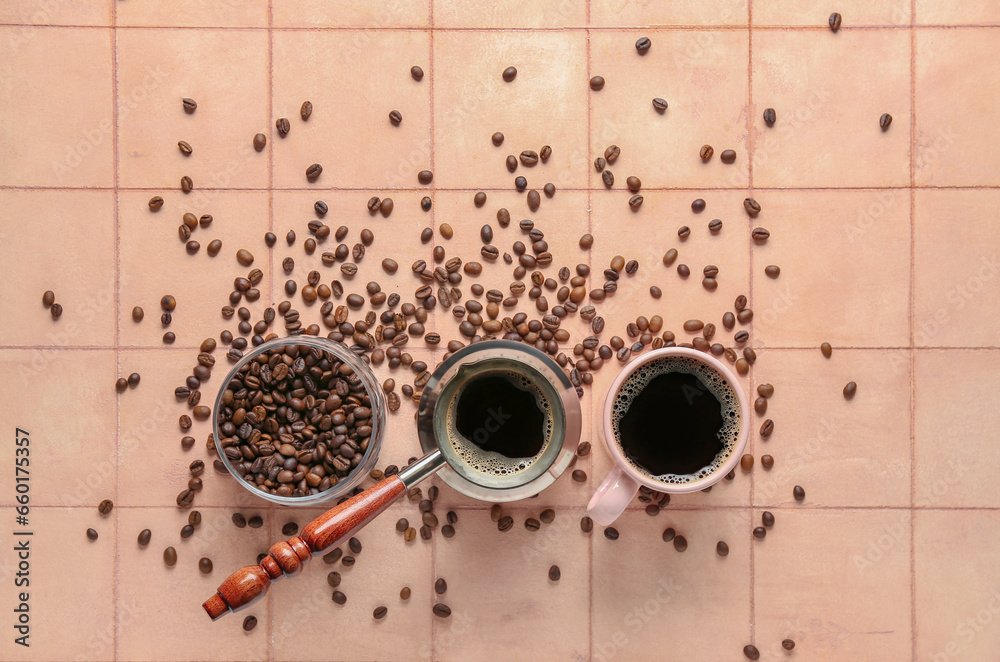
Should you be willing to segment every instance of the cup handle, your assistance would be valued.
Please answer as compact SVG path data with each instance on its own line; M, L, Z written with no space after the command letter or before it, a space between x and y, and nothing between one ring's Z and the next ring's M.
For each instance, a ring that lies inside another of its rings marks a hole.
M587 510L590 517L598 524L602 526L609 526L618 518L638 492L639 484L623 472L620 467L615 466L590 500Z

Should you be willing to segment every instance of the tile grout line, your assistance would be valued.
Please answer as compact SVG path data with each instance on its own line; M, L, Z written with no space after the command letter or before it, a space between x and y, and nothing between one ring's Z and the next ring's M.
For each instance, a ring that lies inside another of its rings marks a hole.
M429 160L431 173L435 173L434 126L434 83L435 79L434 52L434 0L428 0L428 20L430 28L428 32L429 46L428 66L429 126ZM431 598L431 603L429 611L431 643L430 650L430 661L434 662L438 659L437 642L437 619L433 611L436 600L436 592L433 588L430 592ZM431 535L431 564L432 580L436 578L438 570L437 543L438 535ZM430 187L432 200L430 214L432 231L436 232L436 217L437 199L435 194L437 186L432 176ZM437 315L433 315L432 329L437 333ZM432 257L433 248L427 258L428 264L433 264ZM433 352L431 357L438 363L436 356ZM428 248L436 242L428 242Z
M642 29L664 32L741 32L745 30L743 25L668 24L639 25L632 24L609 26L566 26L546 28L534 27L481 28L459 27L439 27L434 29L445 32L523 33L572 32L583 32L593 30L604 32L617 32ZM427 26L386 26L375 28L368 26L283 26L275 27L253 26L234 26L122 25L119 29L139 31L163 30L184 31L260 32L270 30L281 32L422 32L427 30ZM1000 30L1000 24L930 24L916 25L911 22L907 25L887 24L843 26L840 31L850 32L880 31L893 32L905 30ZM107 30L110 25L8 23L0 22L0 28L77 29ZM830 29L824 25L804 24L771 24L755 26L757 30L780 32L796 31L807 32L821 32Z
M587 185L587 233L592 236L592 209L593 189L592 182L593 172L589 165L589 156L593 147L592 126L593 122L592 111L592 96L588 85L586 89L587 99L587 143L585 155L585 166L588 174ZM593 660L594 633L594 538L592 530L588 540L588 636L587 640L588 652L587 660ZM586 44L586 53L587 81L592 77L592 48L590 24L591 20L591 0L586 1L586 17L587 29L585 34ZM593 248L587 250L587 263L590 270L588 278L593 274ZM590 409L590 434L593 435L593 405Z
M753 91L752 78L753 56L753 33L752 0L747 0L748 59L747 74L747 114L748 186L750 198L754 196L754 180L753 163L755 144L753 133ZM750 549L749 560L750 569L749 586L749 609L750 613L749 634L749 642L755 642L756 628L756 588L755 573L756 561L755 537L748 536ZM754 268L754 243L748 239L748 265L749 269L748 296L751 306L755 305L753 296ZM752 528L755 496L755 472L750 471L749 500L747 511L749 524ZM749 374L749 391L748 402L752 399L756 377L756 366ZM748 217L748 234L752 231L753 219Z
M119 349L132 352L137 351L192 351L199 350L199 346L195 345L187 346L140 345L116 347L112 345L83 346L77 345L0 345L0 351L112 351ZM908 346L855 346L837 345L838 350L845 351L883 351L887 350L940 351L995 351L1000 350L1000 345L994 346L944 346L940 345L912 347ZM798 347L788 346L772 346L759 349L763 351L815 351L816 345ZM561 349L571 348L572 343L560 344ZM439 352L428 348L426 351Z
M980 190L993 191L1000 190L1000 185L932 185L912 186L908 185L894 186L848 186L754 187L761 191L790 192L813 191L910 191L971 191ZM108 191L131 192L160 192L172 185L156 187L72 186L13 185L0 185L0 191ZM337 187L333 186L321 188L283 186L272 189L283 192L348 193L378 191L401 192L425 192L429 187ZM745 190L746 186L644 186L642 192L733 191ZM456 192L474 192L483 191L510 192L511 188L504 186L488 187L432 187L435 191ZM268 189L249 187L199 187L198 191L243 192L261 192ZM562 187L561 192L581 193L607 190L601 187L589 188Z
M271 136L270 145L268 149L268 223L269 231L273 233L274 221L274 135L270 128L273 115L274 94L273 75L274 64L273 57L273 0L268 0L267 7L268 26L267 35L267 79L269 91L266 104L267 116L265 124L267 128L267 134ZM274 643L274 591L268 591L266 598L266 605L268 617L266 621L266 649L267 659L271 662L275 660ZM274 305L274 247L268 247L270 273L268 274L270 302ZM268 517L269 549L274 539L274 527L273 506L268 502L266 509Z
M910 594L911 658L917 660L916 572L915 561L915 502L916 486L915 463L915 350L914 346L915 258L915 145L915 124L916 42L916 32L913 28L915 24L916 0L910 0L910 121L909 125L910 137L910 165L909 169L910 181L910 260L908 313L910 337L909 365L910 403L910 547L909 551L910 571Z
M112 104L113 125L112 140L112 159L114 195L113 209L115 222L114 242L115 248L114 266L115 272L115 349L116 379L121 373L121 339L120 335L121 319L121 268L119 190L119 152L118 75L117 56L118 40L116 24L117 20L117 4L111 4L111 28L112 86L113 93ZM113 642L113 660L118 660L120 627L118 606L119 598L120 565L119 548L119 513L115 512L113 521L114 539L113 551L114 555L113 614L114 633ZM119 500L120 460L119 447L121 431L121 394L116 394L115 403L115 474L114 501L117 505Z
M762 504L757 508L773 510L786 510L790 512L836 510L858 512L868 511L877 512L915 511L920 512L1000 512L1000 505L994 506L916 506L912 508L907 504L891 506L863 505L818 505L810 506L776 503L778 504ZM675 504L671 503L669 510L707 512L730 511L746 511L747 505L713 505ZM442 501L441 506L449 510L464 511L489 511L490 505L471 504L447 504ZM67 506L60 504L32 505L32 509L69 510L89 510L91 505ZM140 505L120 506L116 505L114 509L128 510L173 510L172 506L150 505ZM503 506L510 511L527 513L538 511L537 504L520 506L509 503ZM225 505L199 505L198 510L233 510L233 504ZM630 512L644 512L646 505L629 505L626 510ZM557 506L585 511L585 505L557 504ZM18 505L14 502L0 503L0 508L12 508ZM251 507L266 510L266 505ZM318 504L315 508L322 510L323 504Z

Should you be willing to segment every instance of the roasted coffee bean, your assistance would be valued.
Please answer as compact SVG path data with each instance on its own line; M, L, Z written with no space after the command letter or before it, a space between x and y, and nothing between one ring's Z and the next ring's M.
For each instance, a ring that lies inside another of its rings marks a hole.
M763 397L757 397L754 403L754 410L758 415L762 415L766 412L767 408L767 399Z
M766 108L763 113L763 118L765 122L768 126L772 126L776 120L776 114L774 108Z
M772 434L774 425L772 419L767 419L762 423L760 430L760 435L763 437L768 437Z
M767 532L766 528L762 527L757 527L753 529L753 536L758 539L762 539L766 537Z
M317 180L321 174L323 169L321 165L315 162L306 169L306 174L307 180L312 182Z
M186 156L190 156L192 154L193 150L190 144L182 140L177 143L178 147L182 154Z
M805 496L805 490L801 486L797 485L793 487L793 496L796 501L800 501L804 500Z
M829 16L828 23L831 31L836 32L840 29L842 21L842 17L840 13L834 12Z
M332 594L332 601L336 604L341 605L345 604L347 599L345 594L339 590L335 590Z
M128 387L128 380L125 378L120 378L116 380L116 391L120 393L124 392Z
M517 74L517 69L511 65L502 72L502 79L506 82L512 82L516 78Z
M759 660L760 655L758 649L753 644L744 646L743 651L744 655L749 659L754 661Z
M641 55L645 55L649 50L651 46L651 41L646 37L641 37L636 41L635 46L637 52Z
M267 139L264 133L257 133L254 137L252 143L255 151L260 152L266 147Z
M377 606L373 612L373 616L376 620L380 620L386 616L387 612L387 607L383 606Z
M281 137L285 137L289 133L290 129L290 123L288 119L284 118L280 118L276 120L275 126L278 132Z
M554 582L558 582L561 577L561 572L560 568L556 565L552 565L549 569L548 573L548 577L550 581Z
M486 193L479 191L474 196L474 204L478 209L485 205L487 198Z
M690 228L687 226L681 226L677 232L678 236L682 241L687 239L690 234Z
M775 518L773 514L767 510L762 513L762 523L765 527L769 528L773 527L775 522Z
M652 103L653 107L655 111L661 114L665 113L668 107L668 103L665 99L661 98L653 98Z
M857 386L855 382L852 381L847 383L843 389L843 395L845 399L850 400L856 395Z
M829 359L832 355L832 347L829 343L825 342L820 345L821 352L825 358Z
M699 213L703 212L706 207L706 203L704 199L699 198L694 200L691 204L691 208L694 213Z
M175 565L177 561L177 554L175 549L171 546L165 549L163 553L163 559L166 566L171 567Z
M602 180L604 184L607 188L611 188L614 183L614 176L612 170L604 170L602 173Z
M182 106L185 112L189 114L193 113L197 108L197 102L190 98L182 98Z
M144 529L138 534L137 541L140 546L144 547L148 545L151 539L151 529Z
M795 647L795 642L790 639L784 639L781 643L783 649L789 651L793 650Z
M608 164L613 164L619 157L621 153L620 149L617 145L613 144L606 148L604 156Z
M720 160L725 164L731 164L735 162L737 155L735 151L731 149L727 149L720 153Z
M590 533L593 529L593 520L588 516L584 515L581 519L580 524L581 531L585 533Z
M526 167L534 167L538 162L539 158L537 152L530 150L523 150L519 156L520 163Z
M754 457L750 454L745 454L741 457L740 464L741 468L745 471L749 471L752 469L754 462Z
M304 122L309 119L313 111L313 104L308 100L303 102L300 108L300 116Z
M676 534L674 528L666 528L662 534L662 540L665 542L671 542L675 538Z
M747 214L752 218L756 217L761 212L761 205L753 198L746 198L744 201L744 208ZM756 228L753 233L756 234L757 230ZM754 239L758 239L755 235Z
M513 524L513 518L508 515L503 515L497 522L498 530L502 532L508 531L512 528Z
M714 154L714 148L710 145L706 144L701 147L699 154L704 163L710 160Z
M432 610L434 615L441 618L448 618L451 614L451 610L446 604L438 603L434 605Z
M399 126L403 120L401 113L397 110L392 110L389 114L389 119L390 123L394 126Z
M681 552L685 552L688 546L687 541L685 537L681 535L678 535L673 538L673 546L676 551Z
M728 544L723 541L719 541L717 544L716 549L718 556L723 557L728 556L729 552L729 548Z
M879 124L883 132L888 130L892 122L892 117L890 113L885 113L880 117Z
M410 68L411 77L418 82L422 80L424 73L421 67L415 65Z
M532 518L527 518L525 521L525 529L532 531L538 531L541 525L537 519Z
M771 278L777 278L780 274L780 268L776 265L769 265L764 268L765 275Z
M593 76L589 82L590 88L595 91L601 91L605 85L605 79L601 76Z
M249 632L253 630L257 625L258 621L256 617L251 614L244 619L242 627L245 632Z
M248 266L252 265L254 258L252 253L245 249L239 249L236 254L237 260L240 264L244 266Z
M378 208L383 217L388 217L393 212L394 204L391 198L384 198Z
M587 478L587 474L582 470L577 469L572 472L572 480L575 482L586 482Z
M613 527L609 526L604 529L604 535L606 539L614 541L619 539L620 535L617 529Z
M641 188L641 180L637 177L633 176L629 176L626 181L626 184L629 190L634 193L639 191Z
M630 208L634 211L638 209L642 204L644 199L642 195L634 195L629 199L628 203Z
M193 535L194 531L194 526L190 524L186 524L181 528L180 535L181 538L184 539L188 538Z

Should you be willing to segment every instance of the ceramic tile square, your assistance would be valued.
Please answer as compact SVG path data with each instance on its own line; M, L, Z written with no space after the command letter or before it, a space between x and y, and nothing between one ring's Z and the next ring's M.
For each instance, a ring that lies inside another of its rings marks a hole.
M268 80L266 31L214 30L157 30L120 28L117 32L120 186L154 188L157 193L180 190L180 177L191 176L195 190L238 187L265 187L268 182L268 154L253 150L252 139L258 131L268 135L269 149L274 148L273 119L267 117ZM181 98L193 98L199 106L191 115L182 108ZM193 153L186 157L177 147L181 139L191 145Z
M430 246L421 244L419 237L421 229L431 225L432 215L421 210L420 200L424 192L400 191L327 191L281 191L274 194L274 232L279 238L273 250L274 264L272 275L275 301L290 300L294 308L300 312L303 325L320 324L324 336L329 331L321 320L320 309L324 302L319 300L312 304L305 303L301 296L302 287L307 285L307 276L313 269L321 273L321 282L330 285L334 279L341 282L347 295L357 293L369 299L365 285L373 281L378 283L386 294L399 293L402 302L414 301L413 293L422 285L409 268L416 259L431 261ZM304 244L309 235L307 222L317 217L312 207L316 200L323 200L330 208L323 220L331 229L330 237L320 242L312 256L305 253ZM353 256L332 266L324 266L322 259L323 252L336 252L338 244L343 242L350 250L361 241L360 236L363 229L371 229L375 239L361 259L355 261ZM394 210L388 219L379 214L370 215L365 204L373 194L393 199ZM395 275L387 274L381 265L384 258L394 259L399 266ZM358 270L350 279L340 270L343 263L357 264ZM351 321L363 319L370 306L367 302L363 309L350 312ZM335 233L341 225L349 229L342 242L335 241ZM282 265L286 257L291 257L294 263L292 272L286 274ZM295 295L287 296L285 285L288 280L296 281ZM289 230L295 230L297 240L289 247L285 236ZM342 305L346 301L330 298L335 305ZM387 309L384 305L375 310L379 315ZM429 318L426 331L433 330Z
M995 621L1000 609L1000 577L991 551L1000 543L1000 515L995 511L916 511L914 524L916 581L916 654L919 659L936 660L966 660L989 659L1000 647L1000 634Z
M916 8L915 17L917 25L995 25L1000 23L1000 7L989 0L977 0L956 5L944 0L916 0Z
M341 562L328 566L319 555L307 563L302 573L293 579L280 582L272 587L274 616L273 631L275 659L281 661L359 660L364 659L393 660L431 660L432 642L431 611L434 577L432 573L433 543L419 539L407 544L394 527L396 520L403 515L412 521L420 518L415 504L399 504L392 507L355 535L363 544L362 553L355 554L356 566L346 567ZM344 606L331 601L332 590L325 578L332 571L340 572L343 580L338 589L348 597ZM361 623L368 634L359 637L361 629L350 635L330 623ZM389 613L382 619L374 622L372 614L377 606L386 606ZM304 512L295 519L302 525L322 511ZM411 588L411 598L403 602L399 594L404 585ZM278 518L275 522L276 529L284 519ZM346 544L343 553L352 555Z
M756 383L773 383L775 390L764 416L754 414L751 428L752 452L755 457L755 503L759 505L794 505L792 489L795 484L806 488L806 504L824 506L910 506L909 351L905 350L880 351L835 349L829 360L816 349L788 350L761 350L755 370ZM774 433L768 438L761 437L758 431L765 417L774 421ZM850 401L844 400L842 389L849 380L858 384L857 395ZM768 471L760 466L760 456L768 453L774 457L774 468Z
M435 601L447 603L453 612L448 619L433 618L435 659L444 661L478 659L500 650L509 658L585 659L588 652L588 537L579 530L578 522L582 512L559 512L554 522L535 532L526 530L519 512L511 531L500 533L486 510L461 513L454 538L437 541L435 576L446 578L448 591ZM549 567L556 563L561 571L561 579L555 583L548 578ZM555 628L551 617L559 614L559 625ZM475 559L475 568L470 568L470 559Z
M652 520L643 513L629 512L614 524L621 534L617 541L607 540L599 527L593 533L592 659L611 659L680 661L691 659L694 650L698 659L732 660L749 640L750 602L749 584L750 564L750 542L748 516L745 511L675 512L668 520L661 516ZM662 532L669 525L688 540L688 549L681 553L662 540ZM719 557L715 550L718 541L726 541L730 550L728 557ZM706 636L705 625L713 624L711 636Z
M29 526L13 526L13 512L9 513L11 525L4 537L4 546L9 550L5 555L3 573L8 588L0 598L0 606L9 616L9 632L0 642L0 658L8 660L71 660L93 661L113 659L117 618L124 620L135 614L137 602L114 594L115 516L102 517L93 506L84 509L58 508L32 508L29 513ZM19 620L18 609L22 593L27 593L28 619L27 647L15 644L15 638L25 634L14 629ZM20 545L27 545L27 568L19 568L19 553L14 551ZM32 475L32 496L38 496L36 490L44 489L38 480L39 472ZM97 530L100 538L91 542L85 534L88 527ZM11 531L32 531L31 537L12 535ZM85 580L81 581L81 567L86 569Z
M837 3L836 7L796 2L792 0L759 0L753 4L753 26L799 26L829 31L829 15L835 10L842 15L842 31L847 31L853 27L886 26L909 27L911 14L909 2L870 3L863 0L855 0Z
M915 498L917 505L939 507L995 507L1000 504L1000 489L992 478L990 461L998 439L998 415L994 408L980 405L982 395L998 384L997 370L1000 366L1000 352L993 350L916 350L914 377L915 417Z
M271 0L274 27L354 28L376 29L398 27L428 27L430 23L430 0L394 0L384 3L358 3L351 0ZM358 38L365 40L364 36Z
M753 166L755 187L876 187L909 185L910 158L909 33L902 30L873 30L832 32L828 31L762 31L754 33L752 123L755 139ZM775 108L777 119L773 127L766 126L761 115L767 107ZM893 115L892 127L883 132L879 124L882 113ZM878 53L878 67L872 64L873 53Z
M0 7L0 24L24 24L44 26L64 25L69 26L111 26L112 0L93 0L72 2L60 1L48 3L35 0L9 0ZM26 26L20 32L21 38L32 39L37 32Z
M606 320L605 335L626 338L626 325L639 315L663 317L663 329L674 331L678 343L691 338L683 332L683 323L691 318L714 323L719 327L713 342L729 343L731 337L742 325L730 332L722 327L722 314L731 310L737 295L749 295L749 233L742 203L745 191L645 191L643 205L636 214L627 205L627 193L596 191L593 197L593 262L589 288L600 288L607 279L603 274L616 254L639 262L636 275L621 274L619 291L595 307ZM718 266L718 290L708 292L702 284L705 266ZM700 215L691 212L690 203L697 198L705 199L707 207ZM707 225L714 218L723 219L723 228L717 236L710 233ZM671 247L679 252L675 262L668 268L661 260ZM685 241L678 238L677 229L688 225L691 234ZM656 300L649 292L649 286L661 288L663 298ZM679 276L677 266L688 265L690 276L686 279Z
M160 3L153 0L131 0L116 3L116 25L120 26L183 27L251 27L266 28L268 24L268 2L264 0L251 0L242 2L205 0L175 0L169 3Z
M653 0L595 0L590 3L591 25L617 27L648 26L747 26L748 12L746 0L713 0L709 2L700 2L692 0L664 3ZM660 43L654 40L653 48L657 48Z
M1000 342L995 302L1000 294L1000 281L998 277L1000 254L995 250L997 207L1000 203L1000 193L995 190L917 190L916 195L914 221L914 345L919 346L997 346ZM951 222L960 217L961 222Z
M548 29L582 27L587 24L587 4L570 0L554 3L540 3L527 0L518 0L499 3L466 3L459 0L434 0L434 28L496 29L501 28L531 29L535 28Z
M756 645L771 660L787 658L779 643L786 637L796 641L794 656L812 660L857 659L910 660L911 643L910 536L910 514L909 510L880 511L799 511L781 509L775 512L776 523L764 540L756 541L755 603Z
M755 346L817 347L824 341L837 346L896 347L909 345L909 299L910 231L909 190L903 189L871 191L759 191L754 194L763 211L750 224L767 228L771 234L766 244L754 244L753 291ZM766 276L763 269L770 264L781 268L778 278Z
M1000 157L995 150L982 148L1000 141L1000 128L984 119L1000 94L1000 72L985 63L1000 57L1000 47L994 29L923 29L916 32L915 73L916 114L915 133L915 183L919 186L997 186L1000 182ZM963 99L961 104L948 103L955 99ZM976 89L976 94L969 94L969 89Z
M10 323L0 326L0 343L7 345L36 346L113 346L115 342L114 324L116 283L114 245L114 194L109 191L32 191L2 190L0 194L0 203L6 212L0 223L0 243L5 246L6 289L0 300L0 319L26 321L30 318L31 323ZM54 292L57 303L63 306L63 314L55 320L41 302L42 294L50 289ZM25 225L44 225L44 231L25 231ZM53 213L53 209L64 209L69 213Z
M644 187L743 187L748 186L746 128L748 33L743 30L717 31L648 30L644 32L655 44L645 56L638 55L634 47L636 32L602 31L591 33L592 75L604 76L607 85L598 93L588 90L592 111L589 158L586 164L592 188L603 188L602 174L595 171L592 161L614 143L621 148L621 157L607 168L615 174L616 189L624 191L625 179L632 174L640 178ZM737 162L726 166L717 156L706 164L698 157L702 144L711 144L718 154L728 148L737 151ZM662 116L652 107L652 98L663 97L670 105Z
M12 468L16 455L13 438L17 429L28 431L30 442L30 504L40 506L96 506L103 498L113 498L115 490L115 382L117 378L114 350L4 350L0 355L0 366L7 377L0 391L6 404L0 412L0 420L10 433L11 442L3 446L0 456ZM85 384L88 390L86 398L66 398L66 387ZM0 499L0 503L13 506L15 495L12 482Z
M416 172L431 168L430 132L429 77L418 83L409 74L410 63L427 61L430 40L426 32L389 30L370 32L342 31L305 31L277 32L274 36L274 116L288 118L292 127L285 139L275 136L271 143L275 153L274 184L278 187L388 187L417 186ZM320 163L326 170L315 183L308 183L304 172L311 163ZM307 122L300 119L300 106L306 99L311 101L315 110ZM397 109L404 118L399 126L391 125L388 114ZM344 158L352 159L352 167L339 167ZM347 155L369 154L373 158L353 159ZM378 59L368 56L373 49L380 52Z
M185 660L194 655L203 660L267 659L267 626L270 616L266 599L236 614L228 614L214 624L199 605L215 593L217 587L231 572L254 561L256 550L264 551L268 548L267 529L236 528L231 522L228 509L207 509L202 511L202 522L192 537L181 539L178 532L187 521L188 512L171 508L119 508L118 579L118 602L133 606L126 614L119 605L118 658L130 660ZM162 558L166 546L174 546L178 558L175 566L167 568ZM256 615L260 624L252 632L244 632L240 624L247 615ZM139 547L136 538L144 527L152 530L152 540L146 548ZM199 571L199 559L207 556L213 563L213 571L208 575ZM278 582L280 588L287 589L286 582Z
M248 191L202 191L186 195L179 192L165 192L165 205L157 212L150 212L148 192L119 192L121 312L119 321L122 345L128 346L164 347L163 336L167 330L176 334L176 346L197 348L206 337L218 338L220 330L227 328L237 335L238 316L226 321L221 314L221 308L229 304L235 276L246 276L254 267L269 273L269 252L263 239L268 227L267 193ZM188 254L177 233L185 212L200 216L211 213L213 220L207 228L198 227L190 237L201 245L195 255ZM169 328L161 324L161 296L173 295L177 302ZM247 306L259 320L270 301L265 280L260 300L253 303L243 301L234 307ZM248 249L254 256L253 266L243 267L236 259L237 249ZM222 249L216 257L208 257L207 247L214 238L223 241ZM144 308L144 319L137 324L131 317L135 305Z
M0 30L0 58L4 63L6 91L0 104L0 139L3 143L5 156L0 165L0 182L8 186L108 187L113 184L113 146L114 133L113 106L112 43L110 30L51 28L27 30L23 27L3 26ZM50 72L61 72L55 85Z
M589 158L586 145L587 97L586 38L584 31L558 32L479 32L455 31L434 34L434 60L449 64L439 72L431 72L434 85L434 129L435 185L445 188L501 188L512 190L514 177L524 175L532 188L547 180L562 188L585 188ZM506 155L518 155L524 150L538 151L547 143L553 149L549 162L530 168L519 165L516 173L508 173L505 164ZM503 81L501 74L509 65L517 68L518 75L510 84ZM497 130L506 136L501 147L494 146L490 138Z

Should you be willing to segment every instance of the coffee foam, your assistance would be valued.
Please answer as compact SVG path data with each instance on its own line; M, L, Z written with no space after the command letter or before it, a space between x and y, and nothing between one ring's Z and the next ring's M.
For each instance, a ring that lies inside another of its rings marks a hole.
M552 437L554 427L551 406L545 394L526 376L508 370L497 370L478 374L475 379L500 376L505 378L517 387L532 394L544 417L545 430L544 439L540 450L536 455L525 458L510 458L494 451L486 451L460 433L457 428L457 407L460 397L451 398L446 415L447 435L453 449L467 466L479 472L493 476L508 476L527 469L545 452Z
M620 386L612 407L611 427L615 439L620 440L619 423L627 412L633 400L653 378L662 374L673 373L683 373L695 375L720 403L723 425L718 434L723 446L711 464L692 474L670 474L654 475L624 456L630 465L640 473L660 482L671 484L686 484L710 475L719 469L731 456L740 435L740 408L738 399L727 381L710 366L698 360L686 357L665 357L646 363L635 370Z

